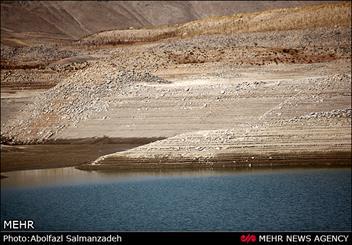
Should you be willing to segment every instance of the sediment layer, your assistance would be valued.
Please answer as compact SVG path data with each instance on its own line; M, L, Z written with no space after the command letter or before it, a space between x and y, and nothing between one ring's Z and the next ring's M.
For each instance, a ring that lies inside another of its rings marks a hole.
M219 17L211 17L182 24L159 27L123 30L112 30L93 34L74 41L54 39L47 43L40 34L35 42L20 39L16 36L1 45L1 66L7 69L1 72L2 143L23 144L40 144L70 141L90 143L108 142L112 139L162 139L154 142L142 141L146 144L123 152L112 151L95 154L100 157L91 163L79 167L89 169L152 167L178 167L182 166L209 167L277 165L348 164L351 152L351 3L334 3L295 8L277 9ZM86 142L80 139L94 139Z
M351 121L351 109L337 112L329 112L304 116L298 119L275 122L270 124L264 123L250 127L241 129L202 131L183 134L138 147L127 151L115 153L100 157L92 163L80 166L81 169L144 168L209 167L221 167L290 166L351 165L351 135L345 133L350 129ZM330 127L334 124L335 128Z

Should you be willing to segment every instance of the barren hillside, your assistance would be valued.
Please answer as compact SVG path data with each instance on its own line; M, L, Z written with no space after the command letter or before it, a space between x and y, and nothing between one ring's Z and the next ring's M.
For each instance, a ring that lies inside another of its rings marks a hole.
M251 164L350 164L351 144L350 126L351 122L351 3L333 3L258 11L275 6L271 2L264 2L253 12L236 13L238 9L227 16L217 17L208 17L177 25L146 27L146 21L153 26L167 20L141 20L139 30L114 30L92 33L99 30L89 26L89 21L84 21L86 31L79 32L74 28L63 28L62 37L75 40L17 47L2 45L1 65L2 111L2 142L8 144L28 144L104 138L123 140L140 138L165 139L124 152L101 157L92 164L81 166L86 169L110 168L131 166L142 167L158 167L163 164L168 167L194 164L198 167L241 166ZM213 3L187 2L172 2L177 10L188 5L189 19L201 17ZM136 17L132 11L124 23L129 27ZM157 3L135 2L122 5L148 4L155 7ZM244 6L253 3L236 2L239 9L246 10ZM72 3L68 2L48 4L57 7ZM10 164L4 158L4 169ZM18 8L31 8L32 3ZM101 8L113 2L99 4ZM173 15L172 21L182 21ZM143 13L150 18L154 15ZM38 9L46 4L40 3Z
M1 3L1 38L2 42L19 44L18 39L24 41L29 38L45 41L53 39L77 39L81 37L102 31L116 29L141 28L141 27L183 23L208 16L216 16L229 15L235 13L253 11L273 8L297 6L320 3L317 1L279 1L271 2L261 1L241 2L221 1L217 2L177 1L108 1L97 2L93 1L82 3L78 1L49 1L37 2L25 1L7 2L5 1Z
M178 25L173 25L149 29L129 30L114 30L97 33L81 39L80 43L84 44L97 45L107 44L111 45L126 44L131 44L141 42L150 42L173 37L184 38L209 34L227 34L256 32L283 31L305 29L314 29L323 27L328 28L348 27L351 26L351 5L348 3L335 4L316 5L286 9L278 9L249 13L243 13L226 16L209 17Z

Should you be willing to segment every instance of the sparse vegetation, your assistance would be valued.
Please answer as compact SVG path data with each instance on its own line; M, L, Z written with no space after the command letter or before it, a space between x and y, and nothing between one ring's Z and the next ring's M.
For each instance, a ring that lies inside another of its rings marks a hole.
M270 9L266 11L205 18L182 24L142 27L133 26L90 34L78 40L48 39L39 44L33 41L17 42L20 33L6 45L1 45L1 87L7 90L6 97L2 102L2 111L7 115L2 123L2 139L7 143L43 143L58 140L101 137L124 138L168 138L126 153L99 159L94 167L100 164L116 166L122 160L132 164L154 164L184 163L206 167L225 162L231 167L239 164L269 162L284 163L287 156L295 160L297 153L308 153L301 160L303 165L313 156L318 162L325 157L335 158L334 163L341 161L335 156L342 156L344 161L350 156L351 136L345 133L351 122L351 64L351 3L333 3L292 8ZM26 34L21 36L35 36L41 41L46 33ZM84 36L74 32L73 36ZM266 156L274 152L271 159Z
M105 32L101 32L82 39L79 43L83 44L94 45L109 45L130 44L144 42L153 42L164 39L176 37L181 38L192 37L200 35L235 33L252 32L279 31L326 27L351 27L351 3L339 3L337 4L326 4L307 6L292 8L277 9L261 12L238 14L231 16L210 17L203 19L194 21L181 25L177 25L159 28L132 30L114 30Z

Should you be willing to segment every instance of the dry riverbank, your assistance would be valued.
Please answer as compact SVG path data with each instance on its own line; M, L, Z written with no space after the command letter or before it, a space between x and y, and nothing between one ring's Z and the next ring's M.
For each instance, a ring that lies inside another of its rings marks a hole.
M133 149L120 152L120 148L113 149L113 145L100 148L100 153L95 153L88 158L81 158L68 154L75 162L64 158L55 160L59 165L45 161L33 165L18 151L2 157L2 171L21 169L79 165L89 162L79 168L91 169L157 167L227 167L271 165L350 165L351 151L351 5L347 3L336 3L266 11L202 19L179 25L128 30L112 30L83 37L78 41L53 41L31 47L14 47L2 44L1 101L1 143L13 145L14 149L20 145L43 144L44 149L48 143L80 142L84 139L98 139L88 143L110 143L110 139L132 140L154 139L137 143ZM81 143L81 153L90 152L91 147ZM70 150L67 144L62 145L54 151ZM51 150L47 150L48 154L42 157L51 159ZM1 150L11 149L7 146Z
M122 151L137 147L141 145L149 143L156 140L143 138L136 139L132 138L128 139L97 138L93 139L81 139L69 140L49 141L45 144L23 145L1 145L1 173L12 171L38 169L70 167L76 166L93 161L97 158L103 155L113 153L117 151Z
M163 140L158 141L126 151L111 154L100 157L92 163L79 166L80 169L94 170L103 169L176 168L181 167L204 168L268 167L289 166L351 166L351 135L345 133L350 130L351 122L351 110L310 115L288 121L281 121L276 123L257 125L243 129L214 130L194 132L183 134Z

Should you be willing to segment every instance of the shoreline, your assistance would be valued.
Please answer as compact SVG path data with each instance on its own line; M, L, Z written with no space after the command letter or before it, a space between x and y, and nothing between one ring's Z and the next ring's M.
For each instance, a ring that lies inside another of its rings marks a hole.
M90 162L103 155L112 153L118 151L123 151L149 143L156 139L139 138L141 139L122 139L101 138L97 139L80 139L70 140L68 139L57 141L57 143L21 145L1 145L1 166L0 173L4 173L13 171L26 170L46 169L78 166L84 163Z
M157 158L117 156L100 164L92 164L96 156L92 156L90 161L82 161L78 163L69 163L65 160L54 163L42 163L35 160L25 164L10 165L2 162L1 175L5 177L7 172L27 170L35 170L72 167L80 170L95 171L114 171L159 170L200 169L240 169L247 168L251 169L262 168L281 168L302 167L306 168L333 167L352 167L351 156L351 151L315 151L313 152L300 152L282 153L276 152L257 154L222 153L212 158L194 158L190 157L170 158ZM87 147L91 147L86 151L90 151L108 147L113 148L109 151L114 153L119 150L115 147L119 146L121 154L127 150L140 146L139 144L130 142L130 144L117 143L113 144L108 143L94 144L66 144L58 145L54 144L28 145L24 145L30 148L34 146L34 149L23 149L23 145L7 146L16 149L11 149L12 153L18 154L18 151L30 153L30 151L37 151L36 147L44 147L44 152L47 147L63 147L67 149ZM2 160L8 160L9 156L3 156L7 153L2 148ZM83 153L73 152L76 158L81 158ZM70 157L68 153L66 157ZM60 152L55 154L60 155Z
M5 54L4 59L13 60L17 68L34 60L48 65L43 69L16 69L3 73L1 87L6 89L1 95L2 128L1 133L1 172L29 169L42 169L71 166L83 169L112 169L215 168L226 168L276 166L351 166L351 160L351 36L349 4L319 6L318 13L315 8L301 8L300 12L294 11L286 19L288 9L250 13L245 16L223 16L222 22L214 19L200 20L175 26L179 30L178 37L166 40L160 39L140 45L105 46L104 41L120 42L121 37L141 39L164 31L164 27L156 27L152 34L147 29L110 31L82 39L80 43L67 43L57 47L47 43L47 50L33 43L28 49L4 48ZM271 21L277 17L277 11L283 11L281 25ZM89 40L98 44L94 49L86 49L85 44ZM270 28L264 27L262 21L268 21Z
M236 151L208 151L192 153L183 150L173 152L173 148L168 148L167 152L160 153L159 145L167 148L169 139L157 141L157 138L113 138L103 137L101 138L52 140L51 143L30 145L1 145L1 173L24 170L48 169L52 168L73 167L82 170L125 170L129 171L136 170L180 169L184 168L193 169L210 169L217 168L221 169L238 168L286 167L329 167L352 166L351 159L351 151L343 144L337 147L323 145L319 146L308 146L308 149L300 148L270 148L261 146L247 145L239 145Z
M306 152L286 154L275 153L270 156L257 154L254 158L252 154L232 155L228 154L205 160L199 159L182 158L176 159L127 158L119 157L101 164L84 164L74 167L81 170L112 170L153 169L180 169L184 168L197 169L214 169L243 168L281 167L342 167L351 167L351 152L342 152Z
M38 145L66 145L89 144L137 144L141 145L150 143L159 140L165 139L165 137L128 137L124 138L120 137L110 137L106 136L100 137L95 137L75 138L69 139L71 138L60 138L48 139L42 142L39 141L25 142L18 141L1 136L1 146L15 146Z
M45 168L31 169L21 169L8 171L0 173L0 180L10 178L9 174L10 175L15 172L30 171L35 171L54 170L72 168L86 172L100 172L108 174L121 173L121 174L134 173L174 173L188 171L192 172L203 171L257 171L274 170L317 169L348 169L352 170L352 164L347 164L349 163L345 162L341 164L292 164L255 164L250 166L246 165L242 165L232 166L229 165L225 166L212 166L188 165L188 166L177 164L177 166L170 164L166 166L165 165L157 164L147 167L143 166L137 167L122 167L118 168L115 166L100 166L99 168L93 169L94 168L87 169L87 165L67 166Z

